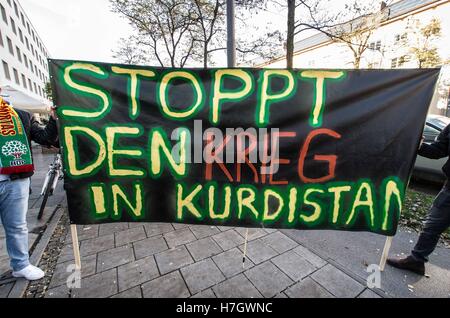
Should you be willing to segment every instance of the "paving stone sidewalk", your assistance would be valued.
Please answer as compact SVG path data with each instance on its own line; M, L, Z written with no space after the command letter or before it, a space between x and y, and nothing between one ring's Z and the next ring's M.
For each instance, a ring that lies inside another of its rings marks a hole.
M367 266L379 262L385 238L372 233L327 231L308 231L257 229L249 229L246 263L244 267L242 262L246 229L240 228L175 224L161 224L120 223L78 227L83 268L82 273L81 288L69 290L66 284L68 266L74 263L70 234L68 235L46 297L169 297L268 298L275 297L306 298L328 297L351 298L406 297L450 297L450 250L439 246L431 256L431 263L427 265L427 277L421 276L388 267L381 275L381 288L373 290L367 288ZM392 246L391 255L400 255L407 253L417 238L417 234L407 229L400 228Z
M265 297L380 297L361 283L277 230L263 229L250 229L245 267L242 262L244 245L245 229L241 228L158 223L148 224L119 223L85 226L78 226L82 264L82 273L81 288L69 289L65 284L70 274L66 270L73 262L73 255L70 233L68 235L46 296L51 297L217 297L224 298Z

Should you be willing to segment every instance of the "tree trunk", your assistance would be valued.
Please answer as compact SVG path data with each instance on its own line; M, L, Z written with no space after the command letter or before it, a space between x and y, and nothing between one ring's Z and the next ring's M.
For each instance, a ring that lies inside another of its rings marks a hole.
M361 58L360 56L356 56L354 62L354 67L355 69L359 69L360 67L360 62Z
M292 70L293 66L294 42L295 22L295 0L287 0L288 4L288 9L287 30L286 50L286 54L287 68Z

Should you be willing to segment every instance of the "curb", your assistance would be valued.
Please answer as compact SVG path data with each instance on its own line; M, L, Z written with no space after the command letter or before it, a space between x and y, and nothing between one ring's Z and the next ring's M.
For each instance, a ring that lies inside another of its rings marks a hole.
M35 247L30 258L30 263L35 264L39 263L46 248L62 216L65 211L65 207L57 206L50 221L47 225L47 227L45 231L42 235L38 243ZM10 291L7 298L22 298L30 282L22 278L17 279L14 285Z

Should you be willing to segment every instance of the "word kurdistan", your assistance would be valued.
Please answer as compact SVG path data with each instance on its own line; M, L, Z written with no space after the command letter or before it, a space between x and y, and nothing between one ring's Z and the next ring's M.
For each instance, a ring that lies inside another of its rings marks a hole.
M392 209L401 211L403 197L402 188L402 183L395 178L388 178L382 184L381 188L377 192L369 180L365 180L355 183L330 183L323 185L309 185L301 187L287 187L287 189L272 187L259 190L250 185L242 185L235 187L228 185L223 186L220 192L217 183L198 184L190 189L179 182L176 187L176 222L201 222L208 218L212 221L226 221L230 219L236 219L240 220L249 218L257 222L262 222L268 227L276 221L280 221L287 227L293 227L301 224L311 228L325 223L338 227L345 228L352 227L362 213L368 226L373 231L385 231L390 230L392 216L388 215ZM145 200L153 200L143 196L143 187L141 183L134 182L134 200L127 196L124 190L116 183L110 188L104 184L97 184L90 187L91 198L95 219L105 218L122 219L122 210L128 211L135 220L144 219L148 216L144 208L146 204ZM200 197L206 202L202 207L198 202ZM107 197L112 198L112 207L108 202ZM352 202L345 206L344 201ZM223 207L219 212L217 206ZM393 218L399 218L399 213Z

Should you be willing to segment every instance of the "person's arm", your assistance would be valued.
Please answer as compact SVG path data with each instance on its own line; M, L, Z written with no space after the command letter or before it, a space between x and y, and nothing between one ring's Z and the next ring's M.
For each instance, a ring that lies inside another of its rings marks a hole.
M422 143L422 144L418 151L418 155L432 159L438 159L443 158L449 156L449 139L450 125L448 125L438 136L434 142L430 144Z
M31 119L30 136L32 140L39 144L46 146L52 146L59 147L57 126L55 119L51 116L47 125L43 127L33 116Z

